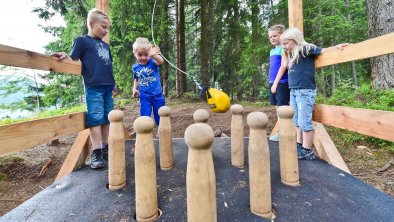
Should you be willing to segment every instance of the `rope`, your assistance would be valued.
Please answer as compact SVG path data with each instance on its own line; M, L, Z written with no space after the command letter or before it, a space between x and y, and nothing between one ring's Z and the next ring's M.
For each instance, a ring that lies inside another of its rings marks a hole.
M173 64L161 53L160 52L160 56L169 64L173 67L180 72L184 74L190 78L192 78L193 81L200 90L202 89L202 88L201 84L197 81L195 76L192 76L184 71L180 69ZM157 0L155 0L153 9L151 19L151 31L153 44L156 45L156 43L154 37L154 20L155 10L157 2Z

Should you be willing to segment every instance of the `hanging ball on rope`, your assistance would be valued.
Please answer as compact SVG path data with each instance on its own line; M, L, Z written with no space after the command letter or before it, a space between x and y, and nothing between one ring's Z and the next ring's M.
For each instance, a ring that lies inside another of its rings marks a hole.
M209 107L211 108L213 112L218 113L223 113L229 110L230 106L230 97L224 92L220 90L213 88L209 88L206 92L206 96Z

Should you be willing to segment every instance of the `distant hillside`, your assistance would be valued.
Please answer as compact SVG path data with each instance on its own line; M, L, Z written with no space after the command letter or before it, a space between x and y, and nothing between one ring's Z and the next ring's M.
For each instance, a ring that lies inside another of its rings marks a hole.
M2 90L5 88L10 86L10 82L18 80L22 78L22 77L17 76L13 75L0 75L0 104L8 104L15 103L21 101L26 97L32 94L33 93L27 93L29 84L30 85L34 85L34 81L28 78L25 78L22 82L22 80L16 84L16 87L21 89L20 90L4 96L4 94L7 94L7 90Z

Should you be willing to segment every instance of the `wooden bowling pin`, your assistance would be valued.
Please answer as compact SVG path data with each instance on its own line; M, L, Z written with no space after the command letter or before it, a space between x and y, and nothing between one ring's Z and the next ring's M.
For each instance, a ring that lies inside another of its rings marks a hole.
M236 167L241 168L243 168L245 164L244 163L244 135L243 114L244 110L242 106L238 104L236 104L231 106L232 119L231 122L231 164Z
M214 168L211 147L214 137L213 129L208 125L204 123L195 123L188 127L185 132L185 141L189 148L188 156L186 180L187 192L187 212L188 222L213 222L217 221L216 196L216 184Z
M299 173L297 152L296 137L296 129L292 121L292 118L294 114L292 107L288 106L280 106L277 111L278 113L280 128L279 133L280 137L279 144L279 150L281 179L282 183L292 186L296 186L300 185L299 178Z
M155 126L155 124L152 118L145 116L141 116L136 119L134 123L134 128L136 132L135 157L135 181L136 203L136 217L137 221L154 221L159 217L158 210L157 188L156 173L156 168L155 151L153 141L152 131Z
M159 130L160 162L160 168L163 170L169 170L173 168L175 164L174 165L173 154L173 149L172 132L172 128L170 116L170 108L166 106L162 106L158 111L158 112L160 116L160 121L158 130Z
M195 111L193 115L193 120L194 118L195 123L207 123L209 118L209 112L204 109L199 109Z
M124 113L119 110L112 110L108 116L110 123L108 141L108 168L109 190L115 190L123 188L126 184L126 173L125 150L125 137L123 124L122 122L124 118Z
M252 213L265 218L274 219L275 217L272 211L271 190L270 161L269 146L268 147L266 127L268 122L266 114L259 112L252 112L247 117L247 124L250 128L250 132L248 150L249 177L250 199L250 209Z

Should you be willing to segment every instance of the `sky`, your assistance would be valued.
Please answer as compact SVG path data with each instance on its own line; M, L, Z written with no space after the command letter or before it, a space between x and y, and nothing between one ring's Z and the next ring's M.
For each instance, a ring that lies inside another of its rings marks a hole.
M45 0L0 0L0 22L1 26L0 37L0 44L11 46L45 54L44 46L55 39L52 35L44 32L38 25L51 26L56 26L61 25L66 26L64 21L59 15L49 21L45 21L39 18L32 10L37 7L45 6Z

